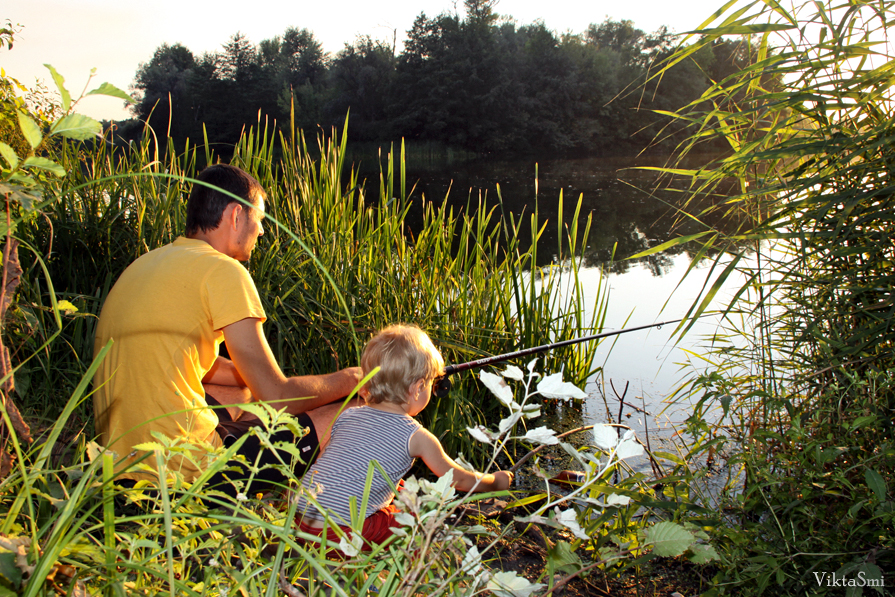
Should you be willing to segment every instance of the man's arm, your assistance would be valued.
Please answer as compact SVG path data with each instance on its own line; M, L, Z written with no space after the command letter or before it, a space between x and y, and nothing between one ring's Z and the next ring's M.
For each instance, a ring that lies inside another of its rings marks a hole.
M362 377L361 368L350 367L331 374L286 377L277 364L262 330L261 320L256 318L246 318L223 328L224 337L235 368L250 390L255 399L266 402L275 408L286 408L290 414L303 413L347 396L356 386Z
M410 456L415 457L420 457L434 474L440 477L449 471L453 469L453 486L459 490L467 492L471 490L480 492L509 489L510 483L513 477L513 473L508 471L498 471L492 474L467 471L446 454L440 442L432 433L425 429L420 429L411 436L410 443Z

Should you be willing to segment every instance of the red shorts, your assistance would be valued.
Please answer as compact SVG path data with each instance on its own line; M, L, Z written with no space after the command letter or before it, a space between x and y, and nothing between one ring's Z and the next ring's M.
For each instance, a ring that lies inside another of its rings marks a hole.
M394 504L390 504L365 519L361 533L364 542L363 551L370 551L375 544L381 544L393 534L392 527L400 527L395 518L395 513L400 512ZM303 521L299 521L298 528L303 532L320 537L324 529L311 527ZM339 544L340 537L333 528L327 528L327 540L332 543ZM351 529L347 526L339 526L340 529L350 536Z

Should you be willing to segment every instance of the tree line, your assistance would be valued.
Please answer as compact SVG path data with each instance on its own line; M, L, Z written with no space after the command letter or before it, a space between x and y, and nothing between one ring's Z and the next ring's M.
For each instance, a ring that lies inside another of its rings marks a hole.
M255 45L238 32L218 51L197 56L181 44L163 44L137 71L132 88L139 101L133 109L134 121L119 124L119 131L136 137L146 122L159 134L166 133L176 141L201 140L206 133L211 143L233 144L244 126L257 123L259 114L287 127L292 117L303 130L340 126L348 113L352 141L384 143L401 139L437 144L478 153L543 153L639 151L650 144L669 147L683 134L655 111L673 111L698 98L713 81L719 81L749 62L749 46L741 41L717 41L666 72L660 81L647 82L651 65L673 53L676 38L664 27L648 35L627 20L590 24L582 34L556 34L540 22L521 26L493 11L494 0L465 0L465 16L444 13L430 19L423 12L416 18L400 54L394 45L364 35L331 57L308 29L287 28L284 33Z

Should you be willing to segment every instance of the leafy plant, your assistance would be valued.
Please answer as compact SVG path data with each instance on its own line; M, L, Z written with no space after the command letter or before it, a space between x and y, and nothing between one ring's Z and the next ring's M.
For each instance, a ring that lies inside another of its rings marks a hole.
M542 377L536 370L537 359L527 365L527 376L519 367L509 366L499 375L483 371L479 378L511 413L498 424L497 431L480 426L467 431L479 441L493 445L492 463L508 443L516 441L560 446L585 473L578 486L568 493L555 494L550 489L549 476L535 463L535 473L545 481L545 493L532 495L510 506L524 506L541 502L529 515L516 518L521 523L548 526L570 532L574 538L572 543L559 542L550 553L549 566L566 574L563 584L571 578L594 568L619 569L642 564L658 556L679 556L686 553L693 563L706 563L719 558L705 533L671 521L658 522L661 510L651 508L652 516L641 516L637 523L633 516L643 506L653 506L655 491L641 474L627 474L623 480L617 481L625 460L645 455L644 447L637 441L633 430L624 430L623 425L593 425L593 445L606 456L591 453L588 446L578 447L560 440L552 429L543 426L527 430L523 436L512 434L517 424L540 416L540 405L532 402L534 396L557 400L583 399L587 396L573 384L562 381L562 373ZM517 403L505 379L523 383L523 399ZM586 565L581 558L585 553L593 561ZM518 585L516 590L524 590L526 586Z
M711 265L717 275L690 311L701 314L729 276L742 274L745 282L727 305L728 323L713 340L711 370L696 374L679 395L698 404L689 424L701 443L695 450L707 455L728 444L731 472L724 505L735 519L717 531L719 549L728 571L718 576L718 590L749 594L773 590L787 594L826 593L836 590L817 581L816 574L858 574L889 583L895 547L891 495L893 465L892 318L895 312L891 298L892 150L892 50L889 43L894 3L828 1L786 6L774 2L729 3L702 26L694 43L680 48L665 66L682 60L726 35L754 35L755 63L718 81L699 99L675 115L692 124L690 138L679 146L678 160L711 139L724 139L731 151L710 167L696 170L670 166L665 173L689 178L691 198L710 196L733 182L741 191L724 203L685 215L704 224L711 213L748 215L734 234L706 226L693 267L713 248L723 251Z
M64 78L52 67L47 65L60 93L62 100L62 114L54 120L44 122L49 130L44 130L39 123L43 118L34 119L20 100L8 97L4 101L4 117L13 112L18 124L18 133L27 142L21 155L8 143L0 140L0 193L4 200L5 219L0 223L0 231L6 238L3 254L3 273L0 291L0 322L3 322L17 290L22 272L19 262L18 248L21 242L15 235L19 223L34 219L41 209L56 197L45 198L44 194L50 185L46 177L64 177L65 169L57 163L41 154L55 138L83 140L96 136L101 130L101 125L92 119L74 113L70 94L64 86ZM24 443L32 442L30 430L12 399L14 370L8 347L0 339L0 372L5 423L9 434L17 434ZM43 350L62 328L60 310L75 310L69 301L57 302L50 279L46 279L57 330L39 350ZM13 458L7 450L7 435L3 433L3 449L0 453L0 477L9 473ZM107 83L85 95L100 94L128 98L125 94ZM7 40L9 46L12 42L12 29L8 28L0 32ZM2 87L7 94L16 82L4 81ZM20 448L14 439L11 443L17 452Z

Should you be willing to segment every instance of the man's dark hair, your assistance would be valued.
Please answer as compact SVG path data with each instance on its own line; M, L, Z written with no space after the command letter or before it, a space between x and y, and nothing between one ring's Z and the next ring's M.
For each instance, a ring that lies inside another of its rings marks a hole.
M239 203L236 199L214 188L199 184L194 184L187 202L186 233L189 236L201 231L208 232L217 228L220 224L225 210L230 203ZM196 178L201 181L233 194L249 202L253 205L258 205L259 199L265 196L264 190L256 179L240 168L226 164L216 164L203 169Z

